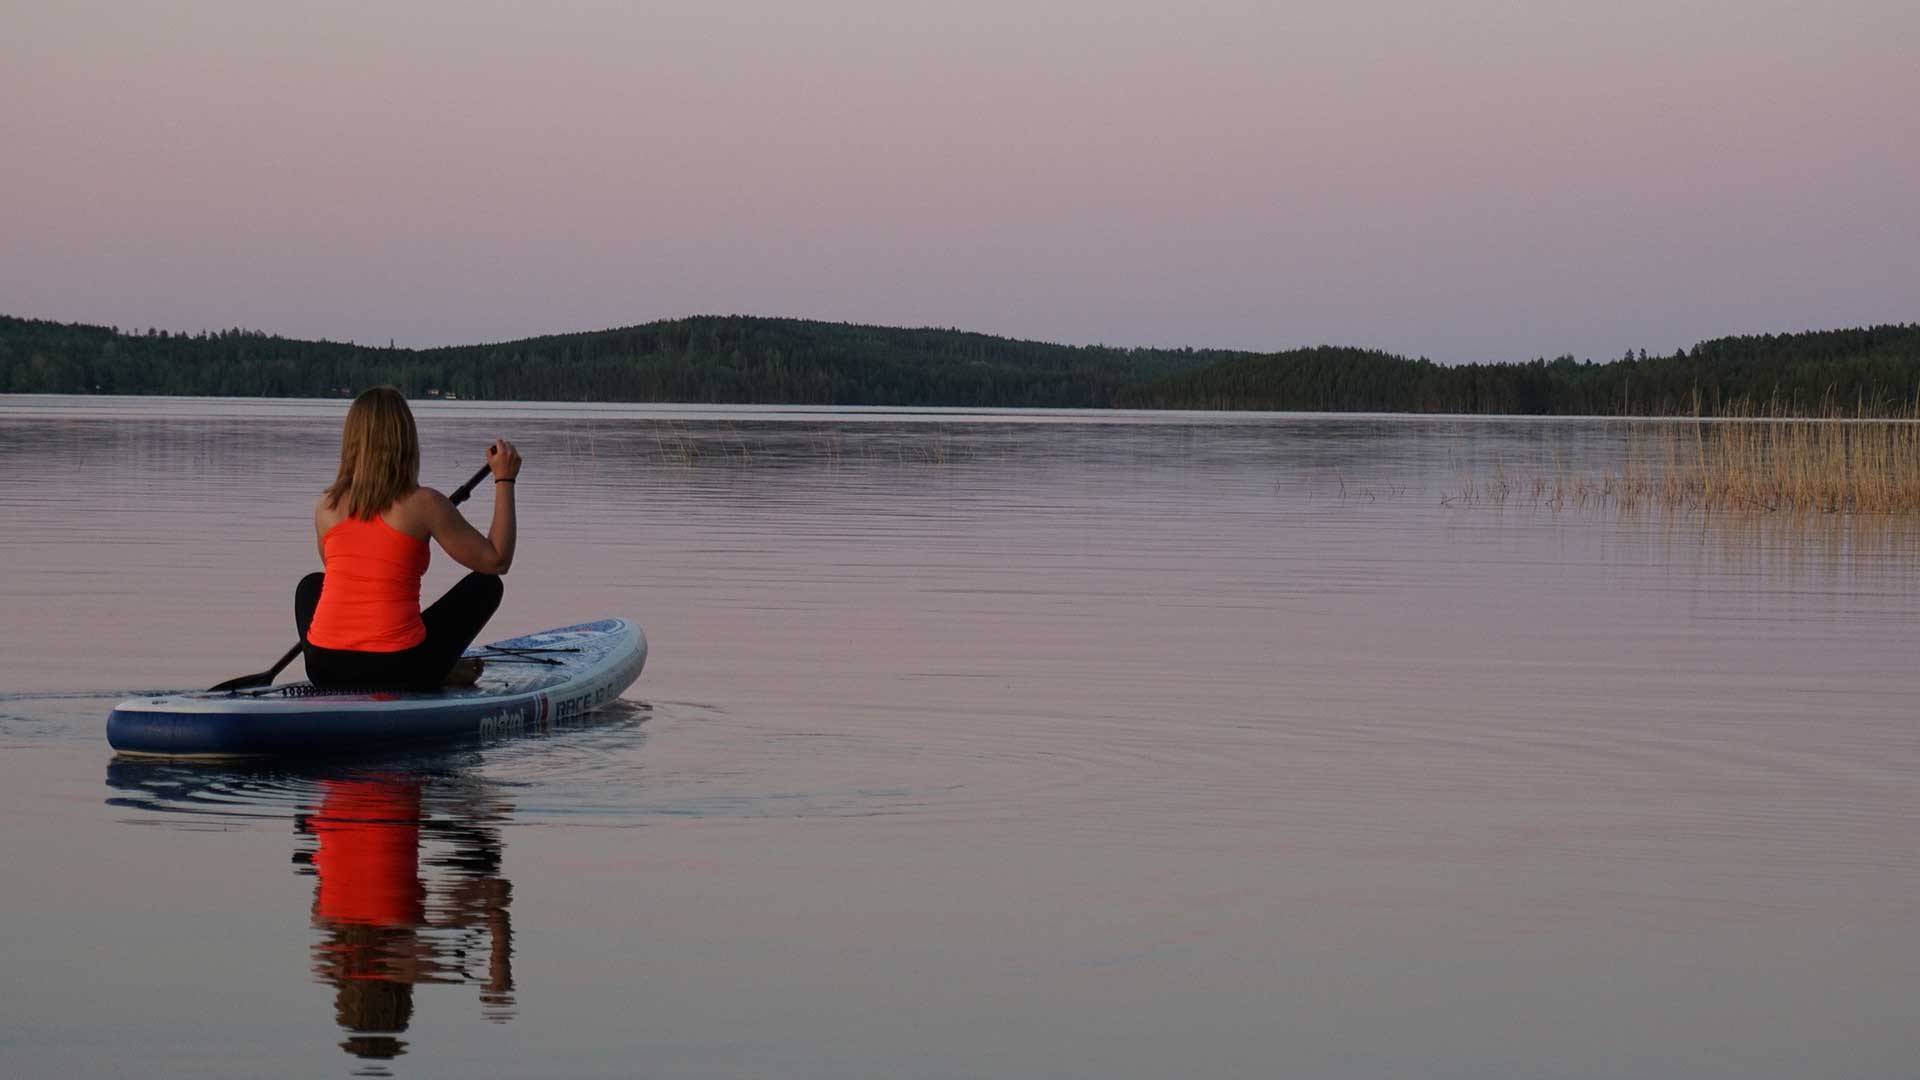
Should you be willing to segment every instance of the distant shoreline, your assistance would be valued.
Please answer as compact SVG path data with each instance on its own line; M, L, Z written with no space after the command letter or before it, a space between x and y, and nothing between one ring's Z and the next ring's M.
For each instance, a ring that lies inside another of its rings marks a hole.
M1032 422L1054 417L1121 423L1158 418L1203 418L1212 424L1272 418L1301 421L1387 421L1651 424L1769 424L1787 420L1823 424L1920 424L1920 415L1843 416L1640 414L1552 414L1380 411L1140 408L1121 406L1078 408L1035 406L927 406L638 401L634 402L495 399L416 399L412 403L421 418L431 418L445 406L487 414L510 414L524 406L549 411L556 416L657 419L675 422L752 419L779 422L803 422L809 419L884 422L891 418L936 421L973 422L1001 418L1016 422ZM327 410L326 415L343 415L350 398L288 396L30 392L0 392L0 417L96 407L102 415L134 415L115 405L143 402L274 407L310 407ZM210 413L233 418L238 413Z
M1601 363L1566 356L1524 362L1452 365L1360 348L1323 346L1275 352L1053 345L949 329L910 329L792 319L706 316L495 344L414 349L295 339L238 329L188 335L0 316L0 393L303 399L345 398L368 385L394 383L415 400L914 408L1095 409L1542 416L1914 416L1920 396L1920 323L1713 339L1667 356L1631 355Z

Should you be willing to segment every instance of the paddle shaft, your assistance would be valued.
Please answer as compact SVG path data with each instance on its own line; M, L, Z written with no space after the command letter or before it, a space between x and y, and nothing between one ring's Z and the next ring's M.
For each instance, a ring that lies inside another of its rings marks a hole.
M453 506L458 506L469 498L476 485L489 475L491 468L490 464L481 466L464 484L454 490L449 497L449 501Z
M211 688L212 692L244 689L267 685L302 652L304 641L298 641L271 667L265 671L228 680ZM457 506L468 499L474 489L491 471L491 465L484 465L464 483L450 494L449 501L451 505Z

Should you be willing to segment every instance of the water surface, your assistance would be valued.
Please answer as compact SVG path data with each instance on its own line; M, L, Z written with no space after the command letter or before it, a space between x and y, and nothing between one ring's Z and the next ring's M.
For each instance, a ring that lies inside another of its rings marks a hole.
M204 685L267 665L291 640L291 584L314 564L311 498L330 478L343 402L0 398L0 942L0 1070L9 1075L761 1076L1874 1077L1911 1074L1920 968L1919 746L1912 650L1920 577L1909 530L1868 523L1662 519L1441 503L1490 466L1603 469L1624 451L1619 424L1481 419L421 403L425 480L451 487L501 434L526 451L521 549L495 626L501 636L606 614L635 617L651 637L650 667L619 708L577 731L346 762L206 768L115 760L102 739L105 711L123 693ZM436 554L429 593L456 577Z

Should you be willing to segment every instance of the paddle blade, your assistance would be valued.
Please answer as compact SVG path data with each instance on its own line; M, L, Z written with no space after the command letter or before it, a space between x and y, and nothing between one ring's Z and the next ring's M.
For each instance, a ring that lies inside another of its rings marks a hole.
M297 643L270 668L265 671L242 676L222 682L210 688L208 692L225 692L256 688L270 685L275 677L295 659L302 652L302 643Z

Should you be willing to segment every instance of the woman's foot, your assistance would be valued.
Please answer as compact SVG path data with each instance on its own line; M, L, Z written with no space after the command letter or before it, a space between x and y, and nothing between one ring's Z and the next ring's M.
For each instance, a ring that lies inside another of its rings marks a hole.
M464 657L454 663L443 680L443 685L451 687L464 687L474 685L484 670L484 662L478 658Z

